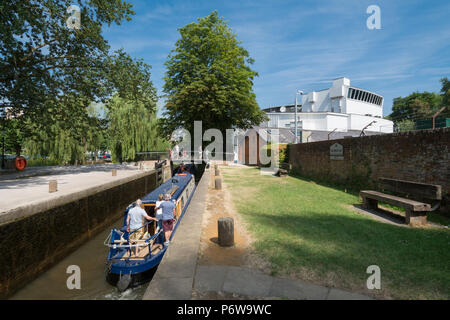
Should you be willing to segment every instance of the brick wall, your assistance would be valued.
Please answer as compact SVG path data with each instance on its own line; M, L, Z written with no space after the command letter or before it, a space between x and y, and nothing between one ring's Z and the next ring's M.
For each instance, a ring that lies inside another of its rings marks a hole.
M289 161L293 170L298 172L302 176L350 185L354 188L374 188L378 177L383 177L421 182L442 185L444 200L440 212L446 214L450 214L450 159L449 155L450 149L450 128L442 128L442 129L414 131L381 135L316 142L291 145L289 149ZM344 160L330 160L330 146L335 143L340 143L344 148Z
M29 282L73 251L90 238L118 219L123 214L123 210L132 202L150 192L156 187L157 180L155 170L130 181L108 188L103 187L88 195L60 205L54 206L48 205L51 209L41 211L17 220L0 224L0 299L4 299ZM105 246L105 259L107 250Z

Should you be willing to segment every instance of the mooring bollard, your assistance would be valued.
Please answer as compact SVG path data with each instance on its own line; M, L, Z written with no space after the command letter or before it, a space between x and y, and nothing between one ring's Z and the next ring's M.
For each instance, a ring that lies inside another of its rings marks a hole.
M215 170L215 176L219 176L220 175L220 171L217 167Z
M117 169L113 169L112 172L112 176L117 176Z
M50 180L49 183L49 193L57 192L57 180Z
M220 218L218 221L218 241L220 246L233 246L234 244L234 222L233 218L229 217L224 217L226 218Z
M217 190L221 190L222 188L222 182L220 177L216 178L215 179L215 189Z

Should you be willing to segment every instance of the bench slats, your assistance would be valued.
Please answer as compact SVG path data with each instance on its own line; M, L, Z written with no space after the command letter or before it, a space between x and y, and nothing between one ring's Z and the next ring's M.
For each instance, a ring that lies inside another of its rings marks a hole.
M435 185L410 181L394 179L386 178L379 178L379 187L383 190L387 190L397 194L410 196L418 200L442 200L442 191L440 185Z
M360 192L361 196L381 201L407 209L413 211L430 211L431 209L430 204L420 202L412 200L391 195L385 194L380 192L369 190L364 190Z

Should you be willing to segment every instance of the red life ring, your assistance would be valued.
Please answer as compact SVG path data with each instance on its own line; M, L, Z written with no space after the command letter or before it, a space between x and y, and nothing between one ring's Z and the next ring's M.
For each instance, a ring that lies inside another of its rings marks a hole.
M21 171L25 169L27 165L27 163L26 159L22 156L17 156L15 159L15 166L16 170Z

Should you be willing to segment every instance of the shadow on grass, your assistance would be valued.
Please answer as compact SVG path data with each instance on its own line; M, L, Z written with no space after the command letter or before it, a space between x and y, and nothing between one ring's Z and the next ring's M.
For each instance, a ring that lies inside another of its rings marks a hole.
M326 181L322 179L313 179L309 177L294 174L289 172L289 176L293 178L299 179L307 182L315 184L334 189L335 190L351 194L356 196L359 197L359 192L360 194L361 189L353 187L354 186L348 186L342 183L338 183L334 182Z
M398 226L408 226L405 221L405 217L401 215L388 210L383 209L385 208L378 207L378 209L369 209L363 208L362 204L357 203L359 204L353 204L354 209L361 213L378 220L394 224Z

